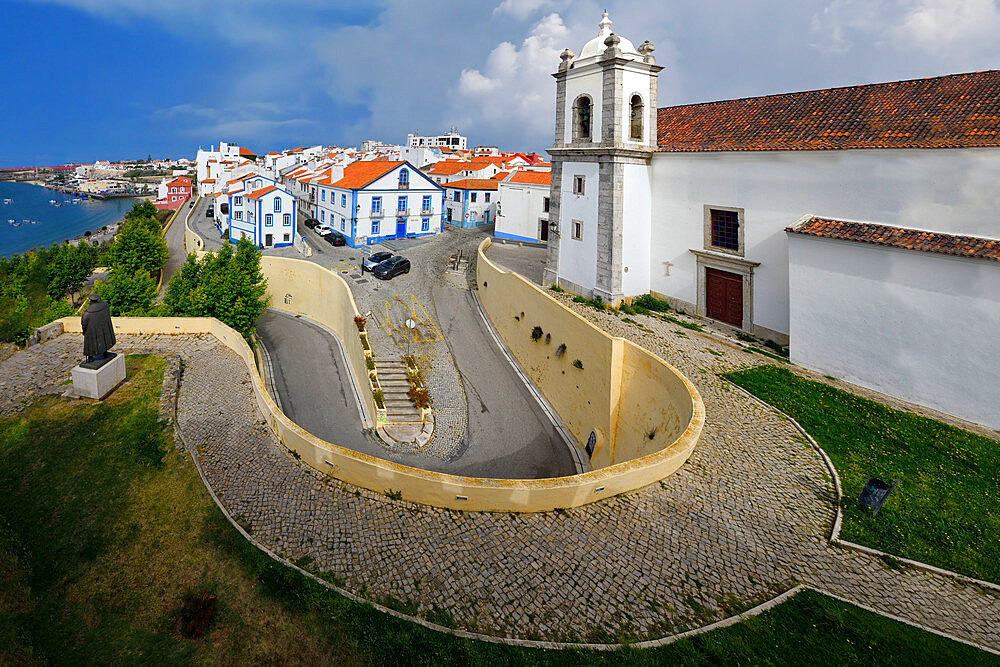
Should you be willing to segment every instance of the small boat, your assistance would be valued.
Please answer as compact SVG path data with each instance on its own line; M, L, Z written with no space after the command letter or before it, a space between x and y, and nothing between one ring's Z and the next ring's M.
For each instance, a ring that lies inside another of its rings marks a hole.
M13 219L8 219L8 224L9 224L13 225L15 222L15 220Z
M73 200L72 198L72 203L77 204L79 204L81 200L78 198L74 198Z
M52 204L56 204L56 200L52 199L48 201L50 202L48 203Z
M13 201L13 199L9 198L4 198L3 200L3 204L11 204Z
M31 224L34 225L39 223L39 221L35 220L31 220Z

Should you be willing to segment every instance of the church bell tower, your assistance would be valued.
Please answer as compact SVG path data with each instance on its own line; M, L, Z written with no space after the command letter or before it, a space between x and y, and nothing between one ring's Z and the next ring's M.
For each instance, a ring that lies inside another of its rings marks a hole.
M600 298L616 305L622 298L649 292L651 193L650 163L657 146L657 73L663 68L655 64L654 47L647 40L638 47L612 32L608 13L603 13L598 35L584 46L578 58L568 49L563 50L556 78L556 118L552 160L550 220L557 225L555 234L550 234L544 283L559 285L572 292Z

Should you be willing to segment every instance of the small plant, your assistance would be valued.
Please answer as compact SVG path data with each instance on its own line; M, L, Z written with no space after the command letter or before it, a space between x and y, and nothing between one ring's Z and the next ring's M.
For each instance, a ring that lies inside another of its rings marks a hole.
M373 392L373 397L375 401L376 405L379 409L384 409L384 397L383 393L381 389L375 389Z
M543 336L543 331L540 326L534 326L531 333L531 337L532 341L537 342Z
M369 356L366 356L366 366L369 371L371 371L375 370L375 362L373 358Z
M376 381L377 377L377 373L373 370L369 372L369 377L373 385Z
M398 501L402 500L402 494L401 490L394 490L390 488L384 492L388 499Z
M422 374L419 369L407 369L407 377L412 386L420 387L423 386L422 379Z
M662 312L666 312L671 309L669 305L666 301L653 297L649 294L645 294L635 299L632 305L635 307L651 311Z
M740 340L746 342L753 342L756 340L754 336L741 331L736 332L736 337Z
M561 287L555 284L553 284L548 288L552 291L558 293L563 293L564 291Z
M776 353L787 358L788 352L786 348L772 340L764 340L764 346L772 350Z
M360 335L360 339L362 346L365 351L371 351L370 345L369 345L366 333L362 332Z
M414 355L403 355L402 360L408 367L412 368L416 368L416 361Z
M364 331L366 324L366 318L359 316L354 316L354 322L359 332Z
M422 409L429 408L431 403L429 394L426 389L419 387L412 387L408 390L407 395L415 406Z
M583 362L579 359L574 359L572 363L573 366L579 369L583 369L584 367Z
M682 320L669 316L664 316L664 320L670 322L679 326L686 329L697 331L703 331L703 327L696 323L689 322Z
M565 343L561 343L557 348L555 353L557 357L560 357L564 355L567 349L567 347Z

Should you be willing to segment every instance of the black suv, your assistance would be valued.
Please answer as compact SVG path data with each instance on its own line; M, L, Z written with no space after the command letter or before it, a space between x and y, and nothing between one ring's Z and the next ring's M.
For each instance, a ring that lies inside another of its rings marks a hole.
M206 217L210 218L214 217L214 208L213 206L209 206L206 210Z
M335 232L331 232L323 236L324 240L325 240L333 246L346 246L346 241L343 236Z
M409 260L401 256L393 256L376 266L372 272L375 277L382 280L388 280L400 274L408 273L411 265Z
M316 228L320 223L320 221L314 218L309 218L305 220L304 224L307 228L312 229Z

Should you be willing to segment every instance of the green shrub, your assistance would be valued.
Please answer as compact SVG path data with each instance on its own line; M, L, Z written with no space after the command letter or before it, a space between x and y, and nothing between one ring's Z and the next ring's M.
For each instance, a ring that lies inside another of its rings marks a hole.
M532 328L531 336L531 340L536 342L543 336L543 331L540 326L536 326Z
M584 367L583 362L579 359L575 359L572 363L573 366L579 369L583 369Z

